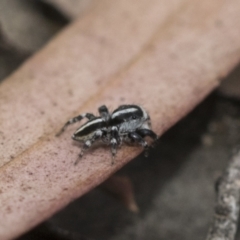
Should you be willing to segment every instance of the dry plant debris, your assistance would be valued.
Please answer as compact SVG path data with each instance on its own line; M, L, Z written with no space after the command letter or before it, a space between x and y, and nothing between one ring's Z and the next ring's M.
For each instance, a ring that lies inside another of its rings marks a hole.
M240 3L236 0L229 2L216 0L210 1L176 0L172 1L162 0L118 1L104 0L65 30L9 78L0 85L0 200L2 207L0 211L0 240L11 239L26 231L50 216L71 201L98 185L138 154L142 149L125 147L118 152L115 165L111 167L111 156L105 148L99 148L87 154L77 166L73 165L79 153L79 147L72 144L70 137L73 130L69 128L59 139L54 136L67 119L79 113L95 111L99 105L105 104L112 109L123 103L133 103L143 105L149 112L152 118L153 130L160 135L185 115L201 101L240 60Z
M65 15L70 19L73 19L80 16L81 14L85 14L85 12L98 2L99 5L99 1L101 5L101 0L60 0L42 0L44 1L55 6L58 9Z
M234 240L237 229L238 219L239 215L240 195L240 151L238 150L232 158L228 168L224 174L219 180L217 188L217 197L213 222L210 228L208 233L207 240Z
M6 38L7 38L11 45L23 52L30 53L35 51L39 49L51 38L53 34L58 32L62 26L62 24L58 24L50 21L46 19L42 13L38 11L39 1L33 1L17 0L19 1L11 0L0 0L0 25Z
M139 210L135 198L133 188L131 181L128 177L124 176L123 176L114 175L109 178L102 184L100 186L102 189L106 191L112 195L126 206L127 208L128 209L133 212L138 212Z

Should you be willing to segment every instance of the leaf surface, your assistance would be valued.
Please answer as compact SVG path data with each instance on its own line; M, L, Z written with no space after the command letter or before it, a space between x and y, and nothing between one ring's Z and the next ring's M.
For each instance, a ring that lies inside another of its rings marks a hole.
M79 146L71 141L70 137L76 126L71 127L59 137L54 137L57 132L68 119L80 113L89 112L97 113L97 108L104 103L112 110L122 104L138 104L147 109L151 117L153 130L160 135L195 107L206 95L210 93L240 60L240 2L236 0L230 1L219 0L207 1L187 0L159 1L155 0L121 1L104 0L85 15L68 27L42 50L29 60L16 72L0 85L0 239L11 239L26 231L50 216L73 200L99 184L141 152L142 148L125 146L118 152L115 165L111 166L111 156L108 148L98 147L88 152L77 166L73 166L80 151Z

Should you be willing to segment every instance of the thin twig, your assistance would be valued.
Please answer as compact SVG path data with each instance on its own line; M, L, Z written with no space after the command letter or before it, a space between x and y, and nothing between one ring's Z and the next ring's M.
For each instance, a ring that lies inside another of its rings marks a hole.
M237 228L238 218L239 213L240 193L240 149L234 154L228 167L226 171L220 179L217 185L217 195L215 211L213 222L210 228L206 240L234 240Z

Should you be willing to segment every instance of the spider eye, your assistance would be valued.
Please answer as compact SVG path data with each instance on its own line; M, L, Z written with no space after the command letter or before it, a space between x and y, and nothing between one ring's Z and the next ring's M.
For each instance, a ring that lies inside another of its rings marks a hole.
M137 117L138 116L134 115L133 114L132 119L136 119Z

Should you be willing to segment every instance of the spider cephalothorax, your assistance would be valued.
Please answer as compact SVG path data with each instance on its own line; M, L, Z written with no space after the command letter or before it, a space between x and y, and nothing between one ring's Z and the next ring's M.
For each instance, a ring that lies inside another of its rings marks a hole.
M67 126L83 119L87 117L88 121L78 128L72 137L74 140L79 141L84 143L80 156L82 158L84 151L91 147L91 146L95 141L100 140L106 144L111 146L111 151L113 159L116 154L118 148L123 142L128 143L136 143L142 146L146 151L150 145L144 140L144 137L148 136L155 140L157 139L157 135L151 130L151 125L150 118L146 111L141 107L137 105L122 105L120 106L110 114L106 106L104 105L98 108L100 116L95 116L91 113L82 114L71 119L65 124L61 130L57 135L60 135L67 127Z

